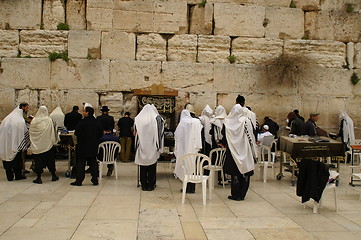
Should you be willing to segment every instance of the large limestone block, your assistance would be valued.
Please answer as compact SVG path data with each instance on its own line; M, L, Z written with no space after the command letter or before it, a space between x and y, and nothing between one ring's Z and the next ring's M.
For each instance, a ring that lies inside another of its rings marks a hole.
M38 90L27 88L23 89L16 90L16 98L15 100L17 107L20 103L25 102L29 104L28 115L35 115L38 109L38 99L39 93L38 95Z
M24 88L29 85L32 88L46 88L50 87L50 80L49 82L50 75L50 61L46 58L39 59L31 58L5 58L1 61L0 82L1 86L17 88L18 89Z
M188 12L187 3L186 1L176 2L168 2L160 0L155 1L154 25L155 32L161 33L165 33L184 34L188 32L188 21L187 16Z
M73 106L77 105L81 110L83 107L83 103L90 103L93 107L95 110L99 108L99 96L96 90L71 89L67 91L63 91L65 92L65 97L64 101L62 105L67 112L71 111L72 107Z
M190 91L194 92L205 91L213 91L213 84L214 80L213 69L213 64L207 63L188 63L170 62L166 62L162 64L162 82L165 86L179 90Z
M361 68L361 43L357 43L353 46L355 47L354 52L354 67L357 68Z
M65 21L65 4L63 0L47 0L43 1L43 28L46 29L56 30L59 23L64 23Z
M68 48L69 58L86 58L99 59L101 51L100 47L101 33L100 31L73 30L69 30L68 43Z
M356 11L361 9L361 2L358 0L324 0L319 2L321 2L321 7L322 11L336 10L337 11L345 11L346 13L347 5L348 4L352 4L354 8Z
M193 105L195 112L197 116L200 116L204 108L207 104L214 110L217 105L216 106L216 101L217 97L216 93L212 91L212 88L208 89L205 89L205 91L195 92L188 92L189 94L189 102ZM181 108L184 108L185 104L185 102L181 104ZM180 110L179 114L181 112Z
M67 0L66 5L66 22L69 26L70 29L75 30L85 30L86 28L86 0ZM89 1L87 1L88 3L89 5Z
M66 96L67 92L62 90L54 89L47 89L39 91L39 105L45 105L48 109L49 113L51 113L56 107L60 106L64 114L65 114L73 109L65 105L66 100Z
M353 121L354 122L354 126L360 126L361 124L361 117L359 113L360 109L361 96L356 96L354 97L350 97L346 99L346 111ZM358 130L359 137L357 138L360 139L361 137L361 131L357 127L356 130ZM355 133L356 135L356 132Z
M131 61L119 60L111 61L110 68L110 89L118 91L130 91L130 90L144 87L148 87L153 84L157 84L161 83L161 73L162 69L161 62L145 61Z
M214 19L215 23L214 34L217 35L238 36L251 37L263 37L265 33L263 25L264 20L265 16L265 8L261 6L245 6L234 4L214 4Z
M41 10L42 0L2 0L0 4L0 28L3 29L7 28L16 29L39 29L41 22Z
M120 31L112 31L110 32L102 32L101 51L101 55L102 59L114 59L135 60L135 51L136 39L134 33L128 33Z
M19 36L19 32L16 30L0 30L0 58L5 57L13 57L17 56L18 52Z
M0 102L0 120L4 119L15 107L15 90L12 88L0 88L0 94L2 99Z
M299 8L300 8L305 11L316 11L321 9L320 1L321 2L323 1L317 0L294 0L294 2L298 9ZM291 4L287 5L289 6ZM290 1L288 1L289 2L290 4ZM329 1L331 0L327 0Z
M53 52L61 52L67 49L68 37L68 31L44 30L37 30L33 31L29 30L21 30L20 33L20 43L19 48L22 57L26 56L37 57L48 57L48 53Z
M190 10L190 20L189 25L190 23L189 29L189 33L192 34L204 35L208 35L212 34L213 16L213 5L211 4L206 4L206 6L204 7L199 7L196 5L191 7Z
M170 61L185 62L196 62L197 52L197 35L176 35L169 39L168 42L168 60Z
M346 51L346 46L343 42L328 41L306 40L286 40L284 46L284 54L291 55L299 56L301 58L305 58L310 61L310 63L316 64L327 67L342 68L343 65L345 65Z
M107 92L99 95L100 108L100 106L106 106L110 109L109 114L109 115L113 116L116 123L121 116L121 115L123 108L124 101L123 100L123 93L121 92Z
M278 57L282 54L283 50L283 41L279 40L260 38L237 38L232 40L232 54L237 57L236 63L249 64L256 64L267 63L273 59Z
M86 10L86 18L87 22L86 25L88 30L103 30L107 31L112 30L113 26L113 9L111 8L94 8L87 5Z
M301 38L304 34L304 14L302 10L297 8L284 8L270 7L266 9L266 14L264 21L265 26L266 24L265 30L265 34L266 38L279 38L283 39L288 38L297 39Z
M352 13L348 13L343 11L322 11L318 12L305 12L305 31L310 39L331 40L339 41L344 42L361 42L360 25L361 27L361 14L356 12Z
M97 60L77 59L73 59L67 63L61 60L57 60L51 64L51 82L52 88L67 89L95 89L104 90L108 89L109 85L109 60Z
M224 63L228 62L227 58L230 54L230 49L231 41L230 37L222 36L214 36L200 35L198 38L198 61L201 62Z
M142 34L144 35L139 35L137 38L137 47L136 58L137 60L146 61L166 61L166 41L161 35L157 34Z

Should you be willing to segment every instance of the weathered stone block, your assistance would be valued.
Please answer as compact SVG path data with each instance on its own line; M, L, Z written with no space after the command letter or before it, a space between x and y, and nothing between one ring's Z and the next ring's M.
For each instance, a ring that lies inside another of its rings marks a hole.
M354 67L357 68L361 68L361 43L357 43L353 46L355 47L354 52Z
M113 9L115 7L114 4L114 0L87 0L87 7L94 8L102 8Z
M44 29L47 29L56 30L59 23L64 23L65 21L65 4L63 0L46 0L44 1L43 2L43 25Z
M102 59L114 59L135 60L135 51L136 39L134 33L128 33L120 31L112 31L110 32L102 32L101 51L101 55Z
M354 53L355 48L355 44L352 42L350 42L346 44L346 61L348 65L349 70L350 69L354 68L354 57L355 51Z
M304 34L304 14L301 9L293 8L282 8L270 7L266 8L266 12L264 21L265 29L265 34L266 38L278 38L285 39L290 38L294 39L301 38Z
M212 34L213 16L213 5L211 4L205 4L207 5L203 8L204 7L199 7L196 5L191 7L190 12L190 20L189 33L192 34L204 35L208 35Z
M0 102L0 118L1 120L5 118L15 107L15 90L12 88L0 88L0 94L2 99Z
M142 34L144 35L139 35L137 38L137 47L136 58L137 60L146 61L166 61L166 41L161 35L157 34Z
M49 113L51 113L56 107L60 106L64 114L65 114L73 109L70 106L66 107L66 94L68 93L62 90L54 89L46 89L44 90L39 91L39 105L45 105L48 109Z
M361 2L358 0L334 0L332 1L329 0L325 1L320 1L321 3L321 10L324 11L336 10L337 11L342 11L346 12L347 8L347 4L352 4L354 8L355 12L356 11L361 9Z
M227 58L230 54L230 47L231 41L230 37L222 36L214 36L200 35L198 38L198 61L201 62L224 63L228 62Z
M27 102L29 105L28 115L35 115L38 109L38 90L31 89L27 88L24 89L16 90L16 105L18 105L23 102Z
M128 11L118 10L114 10L114 19L113 24L114 30L120 30L132 32L153 32L154 30L154 24L153 20L154 14L151 12L138 12Z
M237 38L232 40L232 54L237 57L236 63L249 64L260 64L269 62L273 59L278 57L282 54L283 50L283 41L279 40L260 38Z
M154 31L160 33L168 33L183 34L188 32L188 24L187 15L188 11L187 6L187 2L183 1L179 2L169 2L158 0L155 2L154 25Z
M185 62L196 62L197 52L197 35L176 35L169 39L168 42L168 60L170 61Z
M318 0L294 0L295 5L296 3L297 8L300 8L305 11L316 11L321 9L320 1ZM289 3L288 7L290 5ZM290 2L289 0L288 2Z
M29 58L4 58L1 62L1 66L2 72L0 75L0 85L6 87L11 87L19 89L24 88L28 86L32 88L46 88L50 87L50 83L49 79L50 75L50 61L46 58L41 59Z
M161 81L161 73L162 69L161 62L143 61L131 61L119 60L111 61L110 68L110 89L118 91L130 91L130 90L144 87L148 87L154 84L159 84Z
M110 108L109 115L113 116L115 121L116 121L120 118L123 108L123 103L124 105L123 98L123 93L121 92L106 92L108 93L103 93L99 95L99 101L101 106L108 106L109 110Z
M83 107L83 103L90 103L93 107L95 110L99 109L99 97L98 93L94 90L70 89L72 90L67 91L63 91L65 92L65 98L61 107L63 107L67 112L71 111L72 107L72 106L77 105L81 110Z
M68 31L63 31L41 30L37 30L33 31L29 30L21 30L20 33L20 43L19 48L22 57L26 56L37 57L48 57L48 53L53 52L61 52L67 49L68 35Z
M51 84L52 88L59 89L90 89L107 90L109 86L109 60L101 60L73 59L67 63L61 60L57 60L51 64Z
M84 0L67 0L66 5L66 21L69 26L70 30L85 30L86 28L86 1ZM89 5L89 0L88 3Z
M234 4L223 4L214 4L214 17L215 25L214 34L217 35L238 36L253 37L264 37L265 31L263 25L264 20L265 16L265 8L261 6L245 6Z
M0 58L3 57L13 57L17 56L18 52L19 36L19 32L16 30L0 30Z
M213 92L213 89L211 85L209 85L210 88L203 90L205 91L195 92L189 92L190 97L190 102L193 106L195 110L196 115L199 116L201 115L202 111L207 104L214 110L216 105L216 94L217 93ZM186 103L182 103L181 107L184 108L185 104ZM180 110L179 114L181 112Z
M196 63L198 64L190 63L168 62L164 62L162 65L162 82L165 86L179 90L194 92L199 92L212 91L213 87L214 77L213 72L213 64L207 63Z
M361 13L349 13L342 11L321 11L319 12L305 12L305 31L310 39L331 40L339 41L344 42L361 42L360 26L361 26Z
M350 97L346 99L346 110L349 116L350 116L354 123L354 126L360 126L361 124L361 117L359 113L361 98L361 96L358 96L354 97ZM358 128L356 128L355 131L356 139L361 139L361 130Z
M41 22L41 10L42 0L2 0L0 10L0 28L5 29L5 28L18 29L39 29Z
M90 7L87 5L86 13L86 17L87 23L86 25L88 30L103 30L107 31L112 30L113 26L113 9L107 8L94 8Z
M346 51L346 46L343 42L327 41L305 40L286 40L284 46L284 54L289 55L294 55L304 59L310 60L309 64L316 64L327 67L331 67L342 68L343 65L345 65Z
M69 57L72 58L82 58L99 59L100 57L100 44L101 32L99 31L74 30L73 30L69 30L68 43L68 49Z

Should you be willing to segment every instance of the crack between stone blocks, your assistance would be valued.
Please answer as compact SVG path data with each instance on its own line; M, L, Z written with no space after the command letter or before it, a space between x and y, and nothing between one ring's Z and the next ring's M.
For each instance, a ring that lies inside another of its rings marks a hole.
M137 56L138 46L138 34L134 33L135 37L135 53L134 60L137 60Z
M64 22L67 23L67 11L66 7L67 3L67 0L63 0L62 3L63 3L64 13Z
M84 18L85 22L85 30L88 30L88 26L86 25L88 25L87 16L87 0L84 0L84 6L85 4L84 8L85 6L84 12L85 20Z
M45 0L42 0L41 5L41 16L40 29L41 29L44 24L43 22L44 20L43 19L44 5Z
M188 4L187 6L188 10L187 8L188 11L187 12L188 28L188 34L190 34L191 25L192 9L196 6L193 4Z
M196 63L200 62L199 61L199 45L198 47L199 41L199 35L197 35L196 42L197 40L196 49Z
M212 17L212 26L211 35L214 35L215 25L214 10L214 3L211 5L213 6Z

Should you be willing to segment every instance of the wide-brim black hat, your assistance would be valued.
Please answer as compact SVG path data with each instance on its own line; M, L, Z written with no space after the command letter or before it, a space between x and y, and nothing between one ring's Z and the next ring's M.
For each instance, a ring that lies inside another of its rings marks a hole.
M102 106L101 111L102 112L108 112L110 109L106 106Z

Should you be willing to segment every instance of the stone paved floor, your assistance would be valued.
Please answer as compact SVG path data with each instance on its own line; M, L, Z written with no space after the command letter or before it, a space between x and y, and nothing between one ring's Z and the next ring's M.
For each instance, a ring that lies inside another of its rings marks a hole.
M201 189L198 185L196 194L188 195L185 204L181 205L181 182L173 178L167 162L158 164L157 187L155 191L145 193L136 187L136 165L132 163L122 163L118 164L119 178L116 182L115 177L104 177L100 186L92 186L88 175L82 187L70 186L71 179L65 178L66 161L57 161L58 173L61 177L58 182L51 182L49 173L44 173L42 185L33 184L34 174L28 174L28 179L20 181L6 182L4 174L4 170L0 168L0 239L16 239L39 240L46 239L57 240L70 239L74 240L87 239L130 239L147 240L151 239L174 240L185 239L189 240L208 239L212 240L233 239L255 239L259 240L270 239L317 239L324 240L343 239L347 240L360 239L361 233L361 202L359 196L360 187L351 188L347 183L347 166L342 164L340 185L337 189L339 212L334 212L333 192L325 192L323 206L317 215L312 213L311 202L304 209L295 193L295 187L290 186L290 173L285 173L286 178L281 181L271 180L266 183L260 181L258 171L252 180L246 201L236 202L226 199L230 192L229 186L224 189L217 186L206 206L202 205Z

